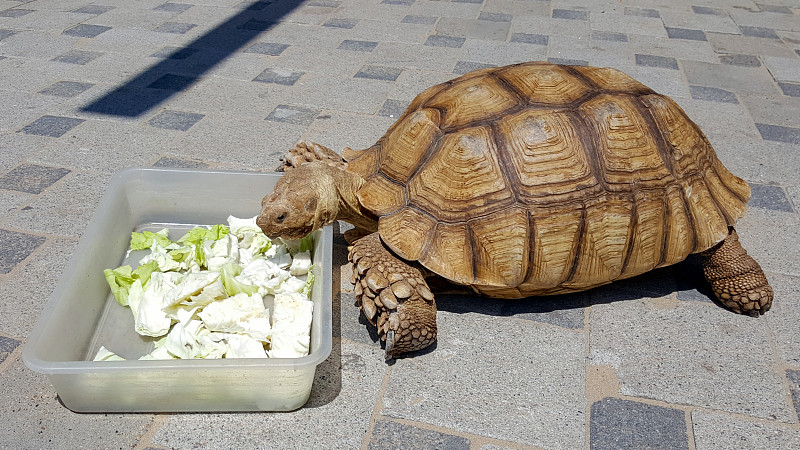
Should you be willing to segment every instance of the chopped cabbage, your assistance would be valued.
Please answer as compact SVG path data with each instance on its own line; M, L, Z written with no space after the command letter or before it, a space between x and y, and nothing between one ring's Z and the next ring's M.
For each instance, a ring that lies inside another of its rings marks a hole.
M169 238L169 229L155 232L132 233L130 250L149 250L135 269L128 266L105 270L104 274L114 296L120 305L130 307L137 333L155 338L153 351L138 359L233 358L298 357L308 354L313 304L310 300L310 287L313 282L311 251L313 244L310 236L297 241L270 240L256 224L256 218L242 219L230 216L227 224L193 228L173 243ZM124 360L102 346L94 360L101 361ZM264 302L265 296L276 296L272 317Z

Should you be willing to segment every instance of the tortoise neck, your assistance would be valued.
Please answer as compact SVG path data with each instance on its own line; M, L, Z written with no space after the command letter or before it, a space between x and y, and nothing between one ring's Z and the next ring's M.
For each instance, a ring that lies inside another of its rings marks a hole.
M337 220L343 220L359 228L365 229L372 232L377 231L377 217L361 205L357 195L359 189L364 185L365 181L360 175L341 169L336 169L338 173L335 176L335 181L338 197L338 209Z

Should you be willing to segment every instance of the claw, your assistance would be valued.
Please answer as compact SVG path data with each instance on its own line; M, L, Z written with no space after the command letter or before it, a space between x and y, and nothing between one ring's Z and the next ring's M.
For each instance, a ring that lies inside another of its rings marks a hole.
M389 330L386 334L385 357L386 361L393 359L393 355L392 355L391 351L394 345L394 330Z

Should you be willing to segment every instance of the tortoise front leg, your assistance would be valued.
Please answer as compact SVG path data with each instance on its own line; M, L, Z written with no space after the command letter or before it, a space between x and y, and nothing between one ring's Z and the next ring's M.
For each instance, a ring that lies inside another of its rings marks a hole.
M435 301L421 271L395 256L385 247L377 233L373 233L356 241L349 251L349 258L353 265L353 282L355 286L355 295L365 316L377 329L380 338L386 342L385 348L387 361L403 353L424 349L435 342L437 333Z
M703 271L715 294L720 301L735 312L755 316L761 315L770 309L774 294L762 269L756 261L744 250L739 241L736 231L731 226L729 236L719 244L701 253L703 260Z
M346 164L343 158L332 149L310 141L304 140L299 142L282 157L280 166L278 167L278 171L287 171L309 162L321 161L338 168L344 168Z

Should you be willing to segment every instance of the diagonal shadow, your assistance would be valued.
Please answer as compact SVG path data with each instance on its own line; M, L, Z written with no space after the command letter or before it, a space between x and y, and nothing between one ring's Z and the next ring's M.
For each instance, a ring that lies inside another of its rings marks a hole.
M284 0L276 2L257 0L237 14L184 47L175 49L159 62L104 96L83 107L82 111L118 116L137 117L182 91L192 86L205 73L264 32L276 25L281 18L299 6L303 0Z

